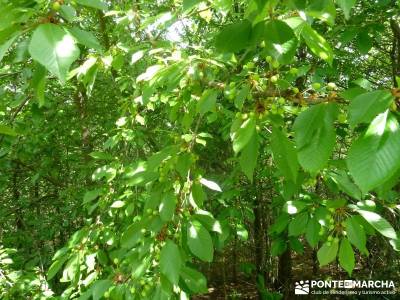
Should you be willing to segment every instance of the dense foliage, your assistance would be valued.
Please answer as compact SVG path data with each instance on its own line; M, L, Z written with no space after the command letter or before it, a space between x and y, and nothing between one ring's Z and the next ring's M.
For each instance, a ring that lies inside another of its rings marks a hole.
M0 299L187 299L206 292L219 261L224 263L224 285L228 279L227 262L257 288L260 299L291 298L296 259L304 260L311 255L312 273L318 277L329 276L399 279L400 224L399 220L400 130L398 109L400 96L400 2L388 0L162 0L155 1L48 0L0 0ZM250 258L239 254L248 247L252 250Z

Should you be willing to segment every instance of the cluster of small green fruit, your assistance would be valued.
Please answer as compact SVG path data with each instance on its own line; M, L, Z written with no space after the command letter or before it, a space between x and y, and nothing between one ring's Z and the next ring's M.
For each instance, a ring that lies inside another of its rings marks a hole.
M286 102L285 98L281 97L279 97L271 104L270 111L273 114L283 115L284 113L284 106Z
M318 91L322 89L323 88L322 84L318 82L315 82L311 84L312 89L316 91ZM329 82L326 86L326 89L330 91L336 90L337 89L337 85L333 82Z
M231 101L235 99L237 95L237 91L236 84L235 82L230 82L228 86L225 88L224 93L225 97Z

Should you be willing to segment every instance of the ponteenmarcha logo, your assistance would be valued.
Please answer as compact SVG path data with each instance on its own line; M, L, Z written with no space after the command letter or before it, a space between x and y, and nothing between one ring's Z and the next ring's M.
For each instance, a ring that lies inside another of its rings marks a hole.
M295 294L298 295L308 295L309 293L310 286L309 284L309 280L304 280L306 281L300 280L302 281L295 282Z
M396 294L396 291L394 281L390 280L303 280L295 282L295 295L306 295L313 294L318 295L325 294L358 295L392 295Z

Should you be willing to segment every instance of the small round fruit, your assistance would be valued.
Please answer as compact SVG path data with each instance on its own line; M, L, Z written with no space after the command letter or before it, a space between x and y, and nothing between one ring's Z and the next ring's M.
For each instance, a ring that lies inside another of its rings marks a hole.
M338 243L339 242L339 238L337 237L335 237L334 240L335 243Z
M330 235L327 239L327 241L331 242L332 240L333 242L333 237L331 236Z
M254 62L249 62L248 64L247 62L247 66L249 69L253 69L255 66Z
M278 61L273 61L272 66L273 68L277 69L280 65Z
M300 92L298 88L296 87L294 87L293 86L292 91L294 94L298 94Z
M347 119L346 114L342 113L338 115L338 121L341 123L345 123Z
M297 75L298 73L298 69L296 68L291 68L289 71L289 73L293 75Z
M53 10L55 11L59 11L61 7L61 4L57 1L55 2L53 2L52 7Z
M278 99L278 103L281 105L285 104L286 101L285 100L283 97L281 97Z
M272 83L276 83L278 81L279 77L278 75L273 75L273 77L272 75L270 79Z
M107 290L104 294L104 298L109 298L110 296L110 294Z
M333 82L329 82L327 85L328 90L336 90L337 88L336 84Z
M114 258L113 261L114 264L118 264L119 263L119 259L118 258Z
M312 84L312 88L315 90L317 90L321 88L321 84L317 82L316 82Z
M267 62L270 63L271 63L273 59L272 58L271 56L267 56L266 59Z
M150 215L154 212L153 211L151 208L148 208L146 211L147 214Z
M329 228L329 230L332 230L336 227L334 225L330 225Z

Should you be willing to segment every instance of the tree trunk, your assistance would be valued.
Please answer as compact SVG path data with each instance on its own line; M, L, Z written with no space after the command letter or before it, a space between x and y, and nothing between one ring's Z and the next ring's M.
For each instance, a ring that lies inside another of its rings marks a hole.
M278 281L279 289L283 294L285 300L288 299L293 299L293 292L294 288L292 285L292 265L291 250L289 244L288 247L286 251L279 257Z
M391 55L392 65L392 71L393 81L394 87L398 87L398 83L397 82L396 77L400 77L400 27L398 23L393 19L390 20L390 24L392 31L393 35L393 39Z

